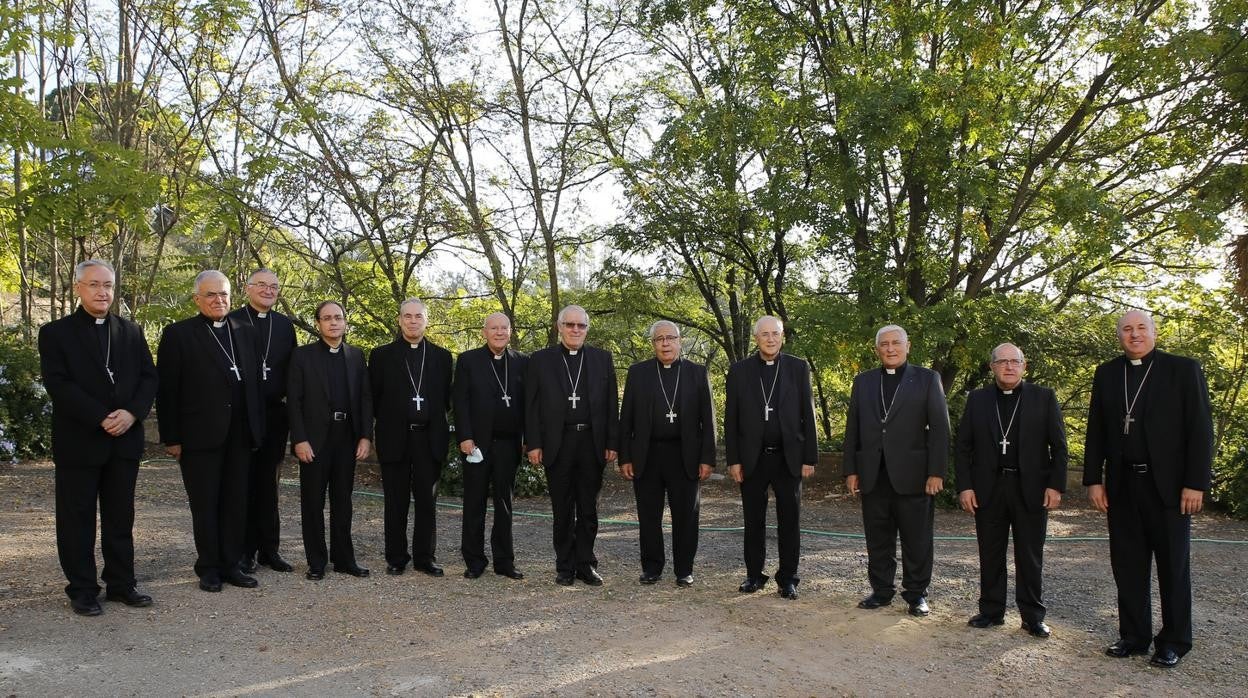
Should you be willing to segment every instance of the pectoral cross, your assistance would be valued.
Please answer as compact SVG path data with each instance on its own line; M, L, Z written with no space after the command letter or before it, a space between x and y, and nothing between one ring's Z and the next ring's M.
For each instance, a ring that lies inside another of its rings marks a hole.
M567 398L571 403L572 409L576 409L578 402L581 398L574 393Z
M1001 454L1006 456L1008 447L1012 442L1008 440L1007 435L1003 435L1001 441L999 442L1001 445Z
M416 402L417 410L422 410L423 408L424 397L418 394L412 397L412 401Z
M765 405L764 414L764 420L769 421L771 411L774 411L774 408L771 408L770 405Z
M228 369L233 372L237 380L241 382L241 375L239 369L237 365L233 365Z
M674 410L668 412L665 416L667 417L670 424L674 424L675 420L677 416Z
M501 398L504 402L507 407L510 407L511 397L508 395L504 394Z
M1130 426L1135 420L1129 413L1124 416L1123 423L1124 424L1123 431L1123 435L1129 434Z
M111 383L115 383L114 372L108 367L106 367L106 371Z
M270 372L270 368L267 366L267 362L262 362L262 380L267 381L268 373Z

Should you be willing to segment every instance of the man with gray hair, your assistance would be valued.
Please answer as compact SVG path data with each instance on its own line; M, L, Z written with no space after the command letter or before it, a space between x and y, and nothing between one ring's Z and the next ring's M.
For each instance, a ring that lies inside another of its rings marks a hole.
M74 291L80 302L74 313L40 327L38 342L43 383L52 402L52 448L55 467L56 533L58 556L68 582L65 590L75 614L90 616L101 615L95 557L96 507L98 501L103 572L107 599L138 607L151 605L151 596L136 591L133 532L135 484L144 445L142 421L147 415L157 392L157 374L141 327L110 312L115 292L114 268L100 260L85 260L74 267Z
M1042 601L1042 564L1048 511L1059 506L1066 482L1067 446L1061 412L1053 390L1023 380L1027 364L1020 348L1005 342L993 350L989 361L995 384L970 392L958 431L955 450L955 469L960 506L975 517L979 553L981 589L979 612L967 622L973 628L987 628L1004 624L1007 585L1006 550L1011 529L1013 533L1016 576L1016 599L1024 631L1037 638L1048 638L1051 631L1044 621L1046 609Z
M223 582L243 588L256 588L258 581L240 570L246 530L250 453L263 442L265 425L260 394L254 330L247 322L229 316L231 283L220 271L206 270L195 278L193 299L200 313L165 327L157 351L158 386L157 407L160 437L168 453L178 460L190 504L197 557L194 567L202 591L221 592Z
M930 610L926 597L932 574L934 497L943 488L949 442L949 419L940 376L930 369L907 364L910 342L903 327L888 324L876 332L875 351L883 366L857 374L852 384L843 451L843 471L850 494L861 495L871 593L859 602L858 608L874 609L891 604L895 591L897 535L901 534L903 595L912 616L927 616Z
M672 525L672 555L677 587L692 586L692 570L698 542L700 483L711 475L715 459L715 418L709 380L705 366L681 358L681 330L671 321L661 320L652 324L648 332L655 358L635 363L629 368L624 389L620 422L621 440L619 472L634 485L640 529L641 584L655 584L660 578L665 562L661 523L665 498L670 502Z

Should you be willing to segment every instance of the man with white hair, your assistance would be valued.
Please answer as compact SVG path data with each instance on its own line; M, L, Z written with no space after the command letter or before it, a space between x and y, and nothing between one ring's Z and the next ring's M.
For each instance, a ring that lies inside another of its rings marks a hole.
M900 534L902 557L902 595L912 616L927 616L930 610L926 597L932 574L934 497L943 488L949 442L949 419L940 376L930 369L907 364L911 344L903 327L887 324L876 333L875 350L882 367L861 372L853 380L847 418L842 468L850 494L861 495L871 593L859 602L859 608L874 609L891 604L895 589L897 539Z
M1156 329L1151 315L1137 310L1125 313L1117 322L1117 335L1124 354L1098 366L1094 375L1085 442L1083 483L1093 506L1108 517L1111 565L1117 588L1120 638L1104 651L1115 659L1145 654L1152 644L1154 652L1149 664L1162 668L1173 668L1192 647L1190 552L1191 516L1201 510L1204 494L1210 486L1213 443L1211 408L1205 376L1197 360L1156 350ZM1153 636L1150 585L1154 557L1156 561L1162 621L1162 628Z
M193 299L200 313L165 327L157 351L158 384L157 407L160 437L168 453L178 460L190 504L197 555L194 567L202 591L221 592L223 582L243 588L256 588L258 581L240 570L246 530L250 453L262 443L265 425L259 386L254 329L245 321L229 317L231 282L218 270L206 270L195 278Z

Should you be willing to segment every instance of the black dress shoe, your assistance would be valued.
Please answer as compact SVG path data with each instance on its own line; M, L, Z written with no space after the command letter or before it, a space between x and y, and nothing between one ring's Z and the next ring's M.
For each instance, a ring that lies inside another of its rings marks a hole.
M593 567L592 567L576 572L576 577L586 584L592 586L601 586L603 583L603 579Z
M1180 657L1173 649L1166 648L1164 649L1158 649L1149 660L1150 665L1161 668L1173 668L1179 663Z
M921 596L914 601L909 603L908 612L911 616L920 617L927 616L930 612L930 608L926 599L927 598Z
M213 576L211 577L201 577L198 584L199 588L203 591L213 593L222 591L222 583L218 577Z
M982 613L979 613L969 619L967 625L971 627L982 629L994 626L1000 626L1004 624L1004 620L1002 616L993 616ZM1024 621L1024 630L1028 626Z
M258 563L268 567L272 570L278 572L289 572L293 570L293 566L276 553L269 554L261 553L257 559ZM253 570L243 570L249 572L254 571L254 566Z
M516 569L500 570L496 569L494 573L497 575L507 577L514 580L520 580L524 579L524 574Z
M476 579L481 577L483 573L483 570L464 569L466 570L463 573L463 577L469 579Z
M1124 658L1132 656L1143 655L1148 652L1148 645L1140 646L1134 645L1120 639L1106 648L1105 655L1116 658Z
M223 581L237 587L244 588L256 588L258 585L258 580L239 571L234 571L224 576Z
M369 569L361 567L357 564L353 563L349 565L335 565L333 571L346 574L359 578L364 578L370 575Z
M86 616L97 616L102 615L103 610L96 597L72 597L70 601L71 608L75 614Z
M555 582L556 584L562 586L573 586L574 577L571 573L567 574L561 573L556 575Z
M872 593L858 602L857 607L861 609L871 610L886 606L891 605L892 601L892 597L885 597Z
M739 586L738 590L742 593L753 593L762 589L766 584L769 578L765 576L758 578L747 577Z
M243 558L240 562L239 567L242 572L249 574L254 573L257 567L256 559L252 556L248 555Z
M436 564L431 562L420 564L414 564L414 569L434 577L440 577L444 576L444 570Z
M388 564L386 568L386 574L396 576L404 574L406 566L406 564L400 565Z
M657 574L653 574L643 573L639 578L639 583L643 585L654 585L661 579L661 575Z
M319 568L310 568L305 574L306 579L316 581L322 580L324 577L324 570Z
M153 601L151 596L139 592L133 587L120 591L109 591L105 594L108 601L119 601L128 606L135 607L146 607L151 606Z
M677 587L686 588L692 586L693 582L693 574L677 577L676 582L675 581Z
M796 584L792 582L788 582L780 585L779 595L783 598L790 600L796 600L798 596L796 590Z
M1022 621L1021 628L1031 636L1042 639L1047 639L1051 634L1051 630L1044 621L1034 621L1036 622Z

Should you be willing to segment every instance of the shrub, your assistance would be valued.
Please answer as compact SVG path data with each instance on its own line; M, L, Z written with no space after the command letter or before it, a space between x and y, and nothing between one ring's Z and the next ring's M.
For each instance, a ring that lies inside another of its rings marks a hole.
M51 402L41 381L38 352L16 330L10 329L0 333L0 460L12 462L49 457L51 450Z

